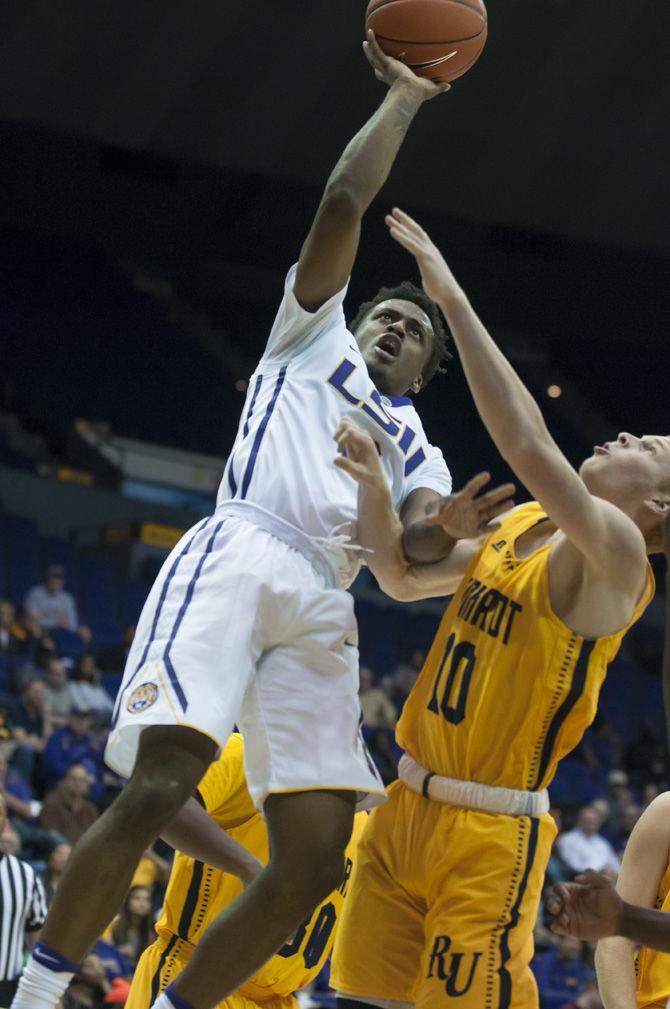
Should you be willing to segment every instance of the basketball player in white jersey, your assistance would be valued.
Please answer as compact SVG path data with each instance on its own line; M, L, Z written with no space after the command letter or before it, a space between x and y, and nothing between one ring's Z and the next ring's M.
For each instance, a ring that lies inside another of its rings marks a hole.
M413 285L380 292L347 330L342 305L358 245L362 216L384 182L419 106L447 88L418 78L400 62L383 56L372 35L365 45L370 64L389 89L379 109L344 152L327 185L297 266L289 272L283 299L264 354L253 377L214 513L187 533L163 566L143 611L118 698L107 753L108 765L130 779L122 794L75 848L13 1005L15 1009L52 1009L76 966L118 910L140 855L184 805L237 721L247 741L246 770L251 795L266 817L271 841L271 863L207 931L184 974L155 1003L156 1009L208 1009L224 999L265 962L313 907L340 882L358 796L375 805L385 796L383 786L360 737L356 627L351 596L345 590L357 571L361 555L351 548L358 499L355 483L333 465L333 433L342 417L352 415L373 434L406 531L405 549L416 563L442 558L453 543L442 526L425 522L426 506L451 492L451 479L440 451L429 444L408 393L418 393L445 358L445 329L435 305ZM479 505L485 522L496 502L495 493Z

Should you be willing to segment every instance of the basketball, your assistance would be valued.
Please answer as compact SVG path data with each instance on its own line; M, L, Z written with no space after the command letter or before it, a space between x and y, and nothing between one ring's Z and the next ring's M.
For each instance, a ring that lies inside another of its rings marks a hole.
M487 13L483 0L370 0L367 8L366 27L374 32L380 46L387 55L398 58L404 53L403 60L417 75L439 82L450 82L461 76L473 66L483 50L487 36Z

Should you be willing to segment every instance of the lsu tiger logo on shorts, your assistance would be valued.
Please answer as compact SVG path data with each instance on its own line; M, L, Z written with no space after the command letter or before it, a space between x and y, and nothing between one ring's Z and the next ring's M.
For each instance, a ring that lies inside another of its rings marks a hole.
M144 711L156 702L158 695L158 689L156 685L149 682L145 682L134 689L129 697L126 705L128 712L136 714Z

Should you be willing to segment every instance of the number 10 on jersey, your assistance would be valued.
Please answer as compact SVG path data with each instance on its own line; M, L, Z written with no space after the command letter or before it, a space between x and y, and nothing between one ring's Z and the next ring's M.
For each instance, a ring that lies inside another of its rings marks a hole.
M427 706L430 711L437 715L442 715L450 724L457 725L465 719L467 698L476 658L474 645L467 641L456 642L456 636L453 632L447 640L444 654L437 673L430 701Z

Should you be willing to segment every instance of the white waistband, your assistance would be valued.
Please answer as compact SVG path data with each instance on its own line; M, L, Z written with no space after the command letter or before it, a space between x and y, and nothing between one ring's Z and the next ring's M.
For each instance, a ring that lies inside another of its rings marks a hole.
M516 816L539 816L547 813L550 807L548 791L544 790L537 792L505 788L438 776L426 770L408 754L403 754L399 764L399 777L408 788L426 797L441 802L492 813Z
M227 500L220 503L216 510L217 514L234 516L253 523L301 553L324 579L329 587L337 587L340 583L339 565L336 551L343 551L342 536L332 537L332 545L328 538L315 538L273 513L253 502L238 500Z

